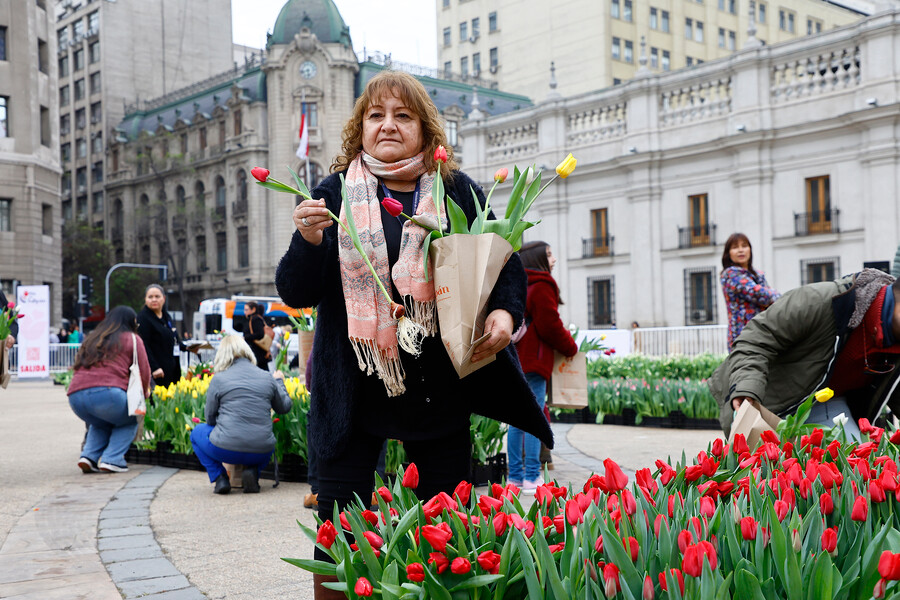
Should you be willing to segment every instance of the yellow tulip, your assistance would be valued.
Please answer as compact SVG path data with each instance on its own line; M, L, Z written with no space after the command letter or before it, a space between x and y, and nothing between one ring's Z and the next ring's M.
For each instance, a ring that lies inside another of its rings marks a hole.
M179 409L176 405L175 409L175 413L177 414L179 413Z
M198 399L198 395L196 391L193 391L192 394L192 398L196 399L197 397Z
M284 335L284 341L286 342L290 339L290 335L291 335L290 331L286 331Z
M186 424L186 430L189 431L193 428L188 424Z
M820 390L815 393L815 401L822 403L826 402L831 399L834 395L834 391L830 388L827 387Z
M556 172L559 176L563 178L567 178L574 170L576 166L577 161L570 152L565 159L556 167Z

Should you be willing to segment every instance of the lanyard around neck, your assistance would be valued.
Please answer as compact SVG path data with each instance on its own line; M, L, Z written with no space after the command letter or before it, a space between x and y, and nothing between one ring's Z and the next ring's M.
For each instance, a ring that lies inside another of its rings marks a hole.
M412 216L416 214L419 202L420 184L420 180L417 180L415 188L413 197ZM385 198L389 198L394 199L394 197L386 186L383 181L383 180L378 179L383 191Z

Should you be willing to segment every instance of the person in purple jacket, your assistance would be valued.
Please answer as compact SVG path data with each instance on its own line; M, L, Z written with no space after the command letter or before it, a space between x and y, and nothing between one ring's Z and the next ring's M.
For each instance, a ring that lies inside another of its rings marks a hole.
M752 248L747 236L742 233L733 233L726 242L722 258L723 270L719 276L725 298L729 318L728 347L730 353L734 341L749 321L757 314L764 310L781 296L775 289L769 287L763 272L755 270L752 263Z

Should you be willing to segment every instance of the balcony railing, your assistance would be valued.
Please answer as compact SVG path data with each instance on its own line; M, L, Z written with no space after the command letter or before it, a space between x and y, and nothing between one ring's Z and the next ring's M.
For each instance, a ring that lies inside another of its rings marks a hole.
M582 239L582 258L587 258L609 256L614 256L614 236L601 237Z
M839 226L839 209L830 209L823 211L818 211L806 213L794 213L795 233L797 237L829 233L837 233L840 231Z
M678 227L679 243L679 249L708 246L712 246L716 245L715 235L716 229L716 224L707 224L698 226Z
M172 219L172 227L173 231L182 231L186 229L187 223L187 219L186 215L181 214L177 215L174 215Z
M232 203L232 213L236 216L241 215L245 215L248 210L248 201L245 199L240 199Z
M213 210L212 217L212 221L219 221L224 219L226 215L226 206L222 205L220 206L215 206Z

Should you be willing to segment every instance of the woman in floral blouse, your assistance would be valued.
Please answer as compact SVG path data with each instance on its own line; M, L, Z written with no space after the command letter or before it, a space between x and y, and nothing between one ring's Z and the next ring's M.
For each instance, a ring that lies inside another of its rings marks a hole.
M720 280L725 298L729 318L728 347L730 352L734 342L746 324L757 314L772 304L781 295L774 289L769 287L763 273L754 269L752 263L752 247L746 235L742 233L734 233L727 239L722 258L723 270L720 276Z

